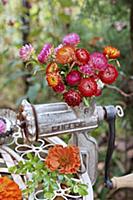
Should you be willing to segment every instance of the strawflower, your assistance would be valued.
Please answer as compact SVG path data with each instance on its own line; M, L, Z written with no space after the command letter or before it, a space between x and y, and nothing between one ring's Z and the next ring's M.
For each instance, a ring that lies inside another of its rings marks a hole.
M93 64L89 63L88 64L82 65L79 67L81 73L83 73L83 74L91 76L94 75L95 72L94 71Z
M21 190L20 190L18 185L13 181L7 177L5 176L6 177L1 177L0 180L0 200L22 200L22 194Z
M76 106L79 106L82 101L82 97L80 93L78 92L80 91L76 91L73 89L71 89L69 90L63 94L64 101L70 106L74 106L72 107Z
M56 145L53 147L49 149L48 155L45 162L46 162L47 167L52 171L58 170L60 174L61 173L66 174L70 174L77 173L77 172L79 169L80 165L80 161L79 148L75 146L70 146L64 147L61 145Z
M58 45L54 50L55 55L59 49L63 47L63 44Z
M58 85L60 81L61 80L59 75L56 73L48 73L46 77L46 79L48 83L49 86L54 87Z
M98 52L95 52L90 55L90 59L89 62L93 65L95 70L102 71L106 69L108 64L108 60L107 59L102 53Z
M59 68L57 64L58 63L53 62L49 64L48 64L46 68L46 74L51 73L53 73L56 72L54 73L59 72Z
M120 51L118 49L111 46L106 46L103 51L104 55L105 55L110 59L115 59L119 57L120 57Z
M67 74L66 79L67 84L71 86L75 86L78 85L79 81L80 83L81 77L81 73L77 70L72 70Z
M66 45L74 45L74 46L78 44L79 42L80 44L80 38L78 34L75 33L71 33L67 35L63 38L63 43Z
M24 61L28 61L31 57L34 51L34 49L31 44L27 44L25 45L19 50L19 54L20 58Z
M57 50L56 55L56 62L61 64L65 64L70 63L76 59L75 53L75 49L71 46L70 45L66 45L62 47Z
M42 64L46 63L48 59L51 54L52 50L52 45L48 43L46 44L45 44L43 48L39 54L38 57L38 61Z
M108 84L112 84L114 81L115 83L115 79L116 80L118 76L118 72L116 68L115 67L115 66L109 64L107 68L103 71L99 72L99 77L103 83Z
M55 86L53 88L54 91L58 93L63 93L65 90L65 86L63 82L62 81L58 81L60 82Z

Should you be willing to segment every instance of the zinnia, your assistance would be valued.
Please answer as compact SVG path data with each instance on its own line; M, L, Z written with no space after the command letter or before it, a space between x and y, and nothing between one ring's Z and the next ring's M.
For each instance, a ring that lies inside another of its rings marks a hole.
M21 190L20 190L18 185L13 181L9 179L9 178L5 176L6 177L1 177L0 180L0 200L22 200L22 194Z
M64 147L61 145L55 145L54 147L50 148L48 155L46 159L46 164L51 171L53 171L58 170L60 174L61 173L66 174L70 174L77 173L77 172L79 169L80 165L80 161L79 148L75 146L70 146Z

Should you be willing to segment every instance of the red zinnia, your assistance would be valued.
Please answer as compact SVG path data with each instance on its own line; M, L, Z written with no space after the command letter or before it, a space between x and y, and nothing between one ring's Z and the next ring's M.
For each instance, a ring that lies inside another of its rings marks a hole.
M57 170L61 173L66 174L70 174L77 173L78 169L79 171L80 163L80 159L79 148L75 146L70 146L64 147L61 145L55 145L54 147L50 148L48 155L46 159L46 164L51 171L53 171Z

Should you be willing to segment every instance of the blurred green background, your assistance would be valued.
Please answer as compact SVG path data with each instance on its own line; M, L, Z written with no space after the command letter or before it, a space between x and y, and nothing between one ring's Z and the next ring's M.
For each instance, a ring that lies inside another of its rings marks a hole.
M115 85L119 91L113 89L105 88L102 95L97 98L97 104L106 105L111 104L116 105L120 104L123 108L125 113L124 119L117 119L117 128L116 149L113 155L112 168L111 167L112 176L120 176L132 172L133 162L133 93L133 0L86 0L30 0L1 0L0 5L0 107L7 107L17 108L17 107L23 98L27 98L33 103L42 103L59 101L59 98L47 87L45 79L43 75L39 74L35 77L31 76L31 72L25 68L19 57L19 48L26 43L31 43L37 51L38 54L45 42L52 42L56 47L61 41L63 36L71 32L75 32L81 36L81 46L85 47L91 52L98 50L101 52L104 46L109 45L116 47L121 51L121 56L120 61L121 67L119 70L119 77ZM107 126L104 124L91 134L97 139L99 146L99 151L98 178L94 187L96 200L116 199L127 200L133 199L133 193L128 189L116 191L109 191L103 187L103 170L104 166L105 152L107 145ZM67 140L66 136L64 139Z

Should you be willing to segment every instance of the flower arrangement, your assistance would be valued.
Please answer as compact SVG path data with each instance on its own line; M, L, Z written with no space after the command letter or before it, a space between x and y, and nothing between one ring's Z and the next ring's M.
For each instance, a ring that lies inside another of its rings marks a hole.
M19 52L20 58L24 61L28 61L28 63L26 64L36 62L40 68L37 70L45 71L46 79L48 84L56 93L61 94L64 100L68 105L73 106L78 106L83 100L88 106L88 100L93 97L101 95L103 86L105 85L114 83L118 76L117 68L111 63L114 62L119 66L117 59L120 55L120 51L116 48L109 46L105 47L102 52L96 52L90 53L87 49L83 48L79 48L78 45L80 42L80 38L78 34L74 33L70 33L63 38L62 42L59 46L55 48L52 44L46 43L38 55L35 54L35 51L31 44L27 44L21 48Z
M88 186L84 184L79 180L75 181L76 174L77 174L80 168L80 157L79 148L75 146L70 146L64 147L61 145L55 145L49 149L48 154L43 162L38 156L33 156L31 153L27 154L27 158L24 162L20 161L16 166L10 168L10 172L18 174L27 175L27 173L31 173L32 175L32 180L27 180L27 188L23 191L24 197L28 197L30 194L35 193L35 191L40 187L43 192L43 197L41 197L41 199L43 198L47 200L52 200L56 198L55 191L59 191L60 187L65 188L67 188L66 191L68 195L71 194L75 194L81 196L79 197L84 196L88 194L87 190Z
M0 177L0 200L10 200L8 199L13 200L22 200L22 194L21 190L20 190L18 185L13 181L7 177L5 175L4 177Z

